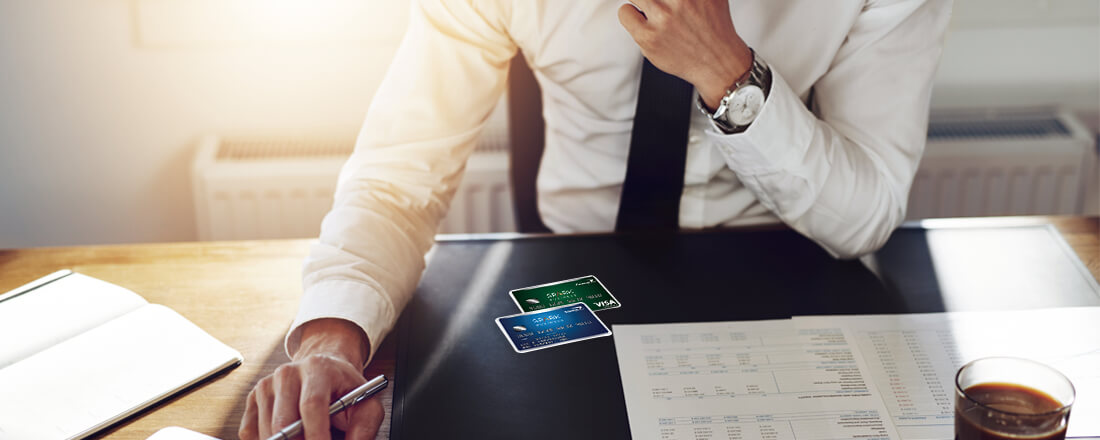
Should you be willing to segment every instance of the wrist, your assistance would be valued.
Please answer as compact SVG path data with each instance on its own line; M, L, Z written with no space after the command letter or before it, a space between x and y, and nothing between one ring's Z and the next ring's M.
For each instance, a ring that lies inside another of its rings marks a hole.
M301 344L294 356L294 360L299 360L312 355L324 355L333 356L348 362L360 369L366 362L370 347L368 339L362 330L355 324L344 319L324 318L303 323L301 327Z
M731 55L712 61L693 84L696 88L705 105L712 111L717 108L721 100L727 93L730 87L748 75L752 67L753 57L751 50L744 42L739 39L726 53Z

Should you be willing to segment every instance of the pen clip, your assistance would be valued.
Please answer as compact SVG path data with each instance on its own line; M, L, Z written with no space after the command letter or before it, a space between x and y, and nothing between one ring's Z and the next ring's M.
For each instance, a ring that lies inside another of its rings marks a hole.
M379 376L371 381L381 379L381 381L367 389L350 399L346 400L342 398L337 401L342 405L341 411L362 401L371 397L379 391L385 388L388 384L388 380L384 376Z

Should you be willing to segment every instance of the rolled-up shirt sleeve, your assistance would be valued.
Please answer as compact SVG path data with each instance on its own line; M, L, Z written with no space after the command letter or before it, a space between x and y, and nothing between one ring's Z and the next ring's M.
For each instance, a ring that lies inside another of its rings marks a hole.
M813 111L807 108L777 70L773 69L771 91L759 116L745 132L727 135L711 127L707 136L718 145L731 169L764 206L797 231L819 243L834 256L849 259L878 249L904 219L908 193L925 144L932 82L939 61L951 6L950 0L867 1L826 73L813 86Z
M284 342L288 355L293 356L300 344L300 325L319 318L342 318L359 325L371 343L371 357L408 301L425 266L424 256L432 245L435 232L448 207L481 130L502 93L509 62L518 49L506 32L510 11L507 1L418 0L412 2L409 28L368 111L354 151L341 171L332 209L323 220L319 242L312 246L303 270L303 294L299 311Z

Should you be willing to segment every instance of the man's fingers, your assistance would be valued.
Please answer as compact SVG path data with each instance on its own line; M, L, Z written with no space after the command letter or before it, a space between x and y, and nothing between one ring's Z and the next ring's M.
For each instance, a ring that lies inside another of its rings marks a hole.
M298 369L285 365L278 368L273 375L274 402L272 406L271 425L271 432L276 432L299 419L299 396L301 389L301 381Z
M272 390L272 381L269 377L263 379L259 382L254 390L255 394L255 400L257 407L257 424L258 438L265 439L271 436L271 415L274 396Z
M244 440L265 439L301 418L305 437L312 440L329 438L331 420L328 414L328 408L334 398L366 382L357 368L340 357L318 354L280 366L273 374L260 380L247 398L245 412L238 433ZM369 432L375 432L378 426L373 426Z
M247 398L245 410L238 433L240 440L254 440L259 438L257 429L258 415L256 400L256 392L254 388L249 394Z
M345 431L346 435L346 440L371 440L375 438L382 422L384 418L384 409L380 401L377 397L361 402L345 411L347 414L346 422L350 425Z
M646 21L645 16L633 5L628 3L620 6L618 12L618 17L623 27L636 39L641 33L645 31Z
M325 375L315 375L305 377L298 403L303 423L305 438L310 439L316 439L327 438L330 432L328 408L331 403L330 398L334 393L331 382Z

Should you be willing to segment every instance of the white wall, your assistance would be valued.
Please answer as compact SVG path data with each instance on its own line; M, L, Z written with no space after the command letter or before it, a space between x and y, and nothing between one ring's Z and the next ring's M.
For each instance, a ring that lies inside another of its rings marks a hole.
M281 136L354 136L396 44L396 38L379 42L271 43L160 47L143 43L135 22L138 0L0 0L0 248L76 244L194 240L196 235L188 170L194 142L204 133Z
M1061 106L1074 110L1094 132L1100 123L1097 119L1100 103L1100 2L1093 0L956 0L951 23L933 94L933 110L941 108L1015 106Z
M147 7L188 0L0 0L0 248L55 245L192 240L196 238L188 169L194 141L203 134L278 136L354 136L397 41L375 35L398 36L403 17L382 20L395 28L374 30L371 38L330 41L267 41L201 32L194 35L211 37L193 45L148 27ZM1095 0L957 0L955 16L933 100L933 108L996 105L1067 105L1087 117L1086 122L1096 130L1100 104L1100 14Z

